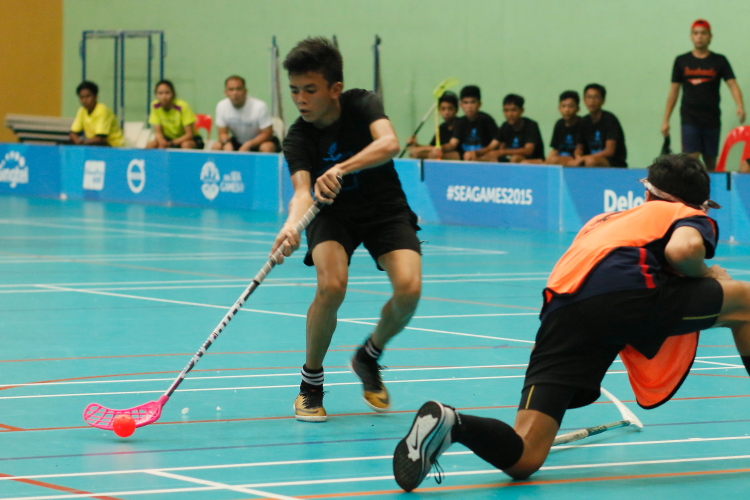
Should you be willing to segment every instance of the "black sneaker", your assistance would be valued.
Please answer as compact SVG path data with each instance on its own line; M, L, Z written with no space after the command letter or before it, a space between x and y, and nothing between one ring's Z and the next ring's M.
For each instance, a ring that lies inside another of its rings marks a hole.
M323 400L324 392L322 388L316 388L303 382L300 387L300 392L295 401L293 406L295 413L296 420L311 422L324 422L327 418L327 414L323 404Z
M429 401L419 409L409 432L406 437L399 442L394 452L393 463L394 477L399 486L408 492L416 488L426 477L434 464L438 470L437 482L440 483L442 479L437 458L452 444L451 437L451 431L456 421L456 415L455 410L436 401Z
M380 374L381 367L378 362L362 351L362 346L355 354L350 361L349 365L352 372L362 381L364 390L363 395L366 404L375 411L380 413L387 412L390 408L390 400L388 392L383 383Z

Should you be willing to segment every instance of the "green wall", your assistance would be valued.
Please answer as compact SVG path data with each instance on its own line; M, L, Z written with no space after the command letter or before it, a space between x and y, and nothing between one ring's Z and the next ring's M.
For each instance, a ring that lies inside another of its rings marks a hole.
M385 107L400 137L405 139L430 105L431 90L444 78L456 75L463 84L476 83L483 90L483 109L502 123L502 96L513 91L526 97L526 115L539 121L545 143L550 139L552 126L557 118L557 95L568 88L581 92L584 85L593 81L605 85L609 93L605 107L619 116L625 131L631 167L644 167L660 151L661 139L659 131L674 57L691 49L688 30L693 20L702 16L711 22L715 38L710 48L729 57L746 98L750 102L750 33L747 22L750 9L746 0L722 0L712 3L696 0L467 0L460 2L441 0L330 0L323 2L291 0L264 1L258 0L131 0L116 2L96 0L64 0L63 116L73 116L77 105L74 89L81 77L81 62L78 49L83 29L164 29L168 45L166 76L174 81L179 95L190 103L197 112L213 114L216 102L223 97L223 78L234 72L246 77L250 94L270 102L270 40L275 34L283 57L299 39L309 35L337 35L345 63L345 87L372 88L373 35L380 34ZM127 120L138 120L145 114L145 42L133 40L127 46ZM112 104L112 42L98 41L90 45L90 78L100 83L103 103ZM723 134L738 125L734 104L726 86L722 86ZM287 124L297 117L288 94L283 102ZM679 145L679 110L673 114L673 144ZM427 126L419 138L425 142L431 135Z

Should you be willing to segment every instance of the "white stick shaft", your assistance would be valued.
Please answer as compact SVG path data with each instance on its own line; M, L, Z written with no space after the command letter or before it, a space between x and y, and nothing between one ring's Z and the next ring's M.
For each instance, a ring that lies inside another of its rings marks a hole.
M592 427L571 432L557 436L553 442L553 446L555 446L581 440L587 437L605 432L614 429L628 426L632 424L632 422L625 420L614 422L607 424Z

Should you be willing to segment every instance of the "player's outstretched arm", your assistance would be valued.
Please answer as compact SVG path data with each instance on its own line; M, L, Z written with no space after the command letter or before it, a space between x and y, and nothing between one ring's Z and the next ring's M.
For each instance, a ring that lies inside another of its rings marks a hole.
M697 229L687 226L681 226L675 230L665 248L665 256L672 268L680 274L687 277L705 277L719 279L731 279L724 269L716 265L709 268L704 261L706 253L703 238Z
M314 203L311 194L311 180L309 171L300 170L293 174L291 178L294 189L294 194L289 204L288 210L289 214L287 220L275 239L271 251L269 255L273 255L280 246L282 247L283 256L287 257L299 248L301 241L301 236L296 230L294 226ZM277 262L281 265L285 259L283 257Z

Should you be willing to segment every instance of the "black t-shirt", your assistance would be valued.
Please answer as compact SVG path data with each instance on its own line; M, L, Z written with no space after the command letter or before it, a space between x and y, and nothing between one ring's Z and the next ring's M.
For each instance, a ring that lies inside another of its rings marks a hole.
M560 118L556 123L554 127L552 139L550 145L553 149L557 150L559 156L568 156L572 157L578 144L583 144L581 133L581 119L578 119L572 126L567 126L564 119Z
M690 52L679 56L675 60L672 73L672 83L681 83L683 91L681 106L681 118L683 124L706 128L720 128L720 79L728 80L736 78L726 57L712 52L705 59L697 58Z
M544 159L544 155L543 142L538 124L533 120L528 118L522 117L520 121L520 129L516 130L513 126L506 122L499 128L495 138L499 142L504 144L504 149L519 149L530 143L534 143L534 148L533 153L526 159Z
M451 127L451 125L455 125L457 119L450 123L444 121L439 127L440 142L442 146L446 144L452 139L455 127ZM434 146L436 145L436 138L434 135L429 145Z
M627 167L626 161L627 153L625 143L624 133L618 119L615 115L607 111L602 110L602 114L598 122L594 123L590 115L585 116L581 121L581 131L584 147L584 154L592 154L604 150L607 140L616 140L615 154L607 159L612 167Z
M376 120L386 118L381 100L375 93L361 89L352 89L340 94L341 115L338 120L326 128L320 129L300 118L292 125L283 143L283 150L292 175L298 171L305 170L310 172L313 185L319 176L333 166L344 161L358 153L373 141L369 126ZM406 206L406 199L392 159L381 166L367 169L345 176L343 186L334 203L324 209L334 211L360 211L379 203L395 204L402 203Z
M495 136L498 128L494 119L490 115L480 111L475 121L471 121L465 116L459 118L453 131L453 138L457 138L463 151L475 151L485 147L490 143Z

